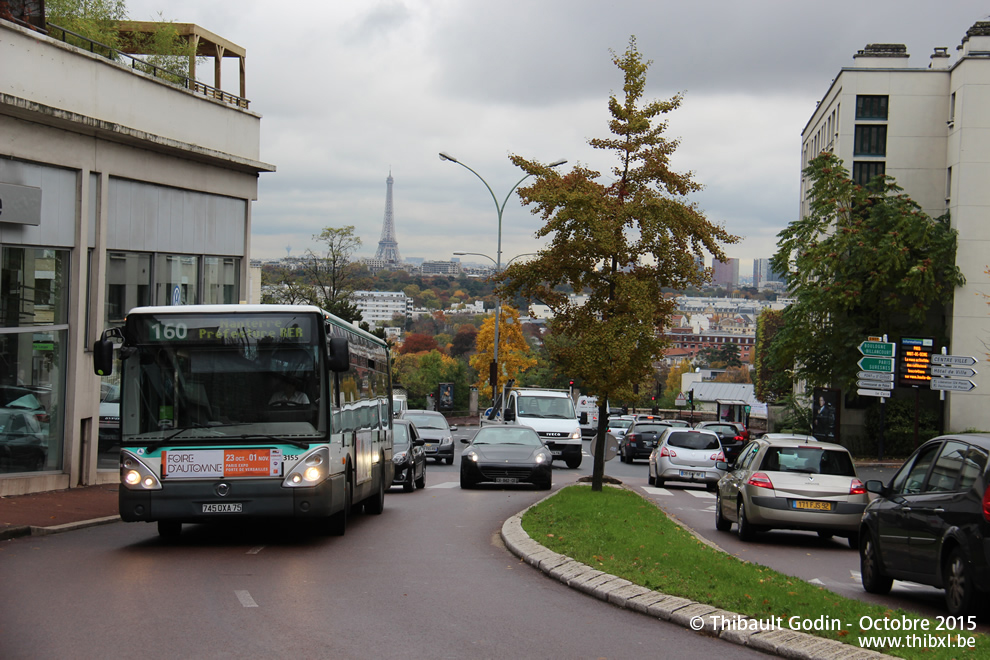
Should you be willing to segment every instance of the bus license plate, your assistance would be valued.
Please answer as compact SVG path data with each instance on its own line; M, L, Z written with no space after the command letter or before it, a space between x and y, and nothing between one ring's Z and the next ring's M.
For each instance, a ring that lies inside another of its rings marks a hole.
M798 509L832 511L832 502L813 501L795 500L793 503L793 508Z
M705 472L687 471L683 471L683 470L679 472L679 476L686 478L695 479L705 479Z
M242 503L206 503L202 505L202 513L242 513Z
M551 450L552 457L553 456L561 456L562 454L562 450Z
M494 480L498 483L508 483L506 484L518 483L518 479L511 477L499 477Z

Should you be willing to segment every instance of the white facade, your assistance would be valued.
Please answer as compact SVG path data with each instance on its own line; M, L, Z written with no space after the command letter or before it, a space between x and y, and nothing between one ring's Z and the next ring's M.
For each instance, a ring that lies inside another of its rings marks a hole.
M873 44L855 55L854 66L841 69L802 133L802 170L821 150L836 153L853 175L879 170L895 178L899 186L933 218L949 212L952 226L959 232L957 262L968 283L956 291L949 321L950 354L972 356L984 362L990 337L990 308L982 295L990 289L990 277L984 272L990 262L990 224L986 219L990 210L990 55L990 22L980 22L969 28L953 59L945 48L937 48L927 61L913 67L905 48L897 44ZM979 374L972 379L978 387L970 392L953 392L947 395L946 431L989 428L985 411L990 402L990 382L983 368ZM856 143L857 130L885 130L885 147L879 151ZM857 112L858 96L862 107L864 100L885 98L885 118L876 112ZM808 214L807 194L812 183L802 177L800 216Z
M0 19L0 176L2 272L15 274L19 286L0 291L0 309L5 309L0 327L0 383L6 388L27 387L38 395L51 419L45 429L46 457L22 470L0 465L0 496L119 481L119 460L100 432L100 396L112 383L93 375L91 345L108 325L117 325L131 306L142 304L239 302L249 297L252 283L248 275L252 201L256 199L258 174L275 170L259 160L260 115L247 109L249 103L228 103L152 77L130 67L126 58L116 62Z
M353 301L361 313L362 321L367 322L372 329L383 325L394 320L396 316L408 321L412 316L413 300L401 292L359 291L355 291L353 295Z

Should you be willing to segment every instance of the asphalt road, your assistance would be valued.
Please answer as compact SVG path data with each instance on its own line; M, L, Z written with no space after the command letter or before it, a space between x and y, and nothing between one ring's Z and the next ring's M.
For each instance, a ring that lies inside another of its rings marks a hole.
M538 490L492 488L461 492L458 486L458 458L452 466L429 464L426 489L404 494L399 487L388 492L384 514L354 516L344 537L326 537L291 525L185 526L178 543L163 543L152 524L118 523L50 536L21 538L0 544L0 657L10 660L21 658L101 658L131 654L143 658L411 658L615 658L672 657L709 659L728 652L734 657L757 657L757 653L629 610L619 609L566 587L518 560L502 546L498 533L503 521L546 495ZM556 487L591 471L590 459L578 470L555 470Z

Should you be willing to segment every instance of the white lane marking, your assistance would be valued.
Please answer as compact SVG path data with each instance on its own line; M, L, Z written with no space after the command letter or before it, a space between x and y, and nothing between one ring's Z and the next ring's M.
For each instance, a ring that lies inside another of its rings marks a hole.
M713 493L707 491L693 490L686 490L684 491L695 497L705 499L715 499L716 495Z
M257 546L247 551L247 555L252 555L260 553L263 550L265 546Z
M917 583L906 581L894 580L894 586L904 588L909 590L924 591L929 591L936 588ZM861 573L858 571L850 570L850 574L853 580L853 581L861 583Z
M670 491L665 488L652 487L648 486L643 486L643 490L649 494L654 495L659 495L668 496L672 494Z
M460 483L456 481L454 482L446 482L427 486L427 488L454 488L459 487Z
M254 607L258 607L257 603L256 603L247 590L235 590L235 594L238 600L239 600L243 607L247 608Z
M815 578L808 581L809 583L824 586L825 584L823 581L817 578Z

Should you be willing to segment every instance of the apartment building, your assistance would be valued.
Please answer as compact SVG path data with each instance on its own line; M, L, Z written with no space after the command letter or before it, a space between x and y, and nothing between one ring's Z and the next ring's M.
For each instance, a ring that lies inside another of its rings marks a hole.
M947 47L937 46L924 60L915 62L902 44L870 44L853 56L853 65L839 69L802 133L802 170L819 152L830 151L842 159L856 181L864 182L878 174L889 174L933 218L949 212L952 226L959 232L957 262L968 283L956 291L949 315L950 354L972 356L983 363L990 340L990 308L982 294L990 290L990 277L985 272L990 261L990 224L986 220L990 211L990 64L990 21L978 21L965 31L953 55ZM969 392L952 392L947 395L946 430L957 431L972 428L987 428L986 408L990 405L990 381L983 372L972 378L977 387ZM810 181L802 178L800 208L802 216L808 214Z

